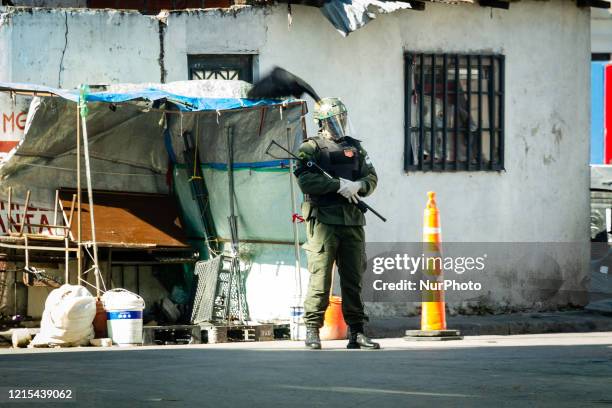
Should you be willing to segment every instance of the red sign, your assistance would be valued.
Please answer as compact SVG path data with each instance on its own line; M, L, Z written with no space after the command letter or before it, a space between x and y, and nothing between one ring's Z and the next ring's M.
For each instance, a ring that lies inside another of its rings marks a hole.
M604 131L604 164L612 164L612 65L606 65L604 73L604 112L605 116Z

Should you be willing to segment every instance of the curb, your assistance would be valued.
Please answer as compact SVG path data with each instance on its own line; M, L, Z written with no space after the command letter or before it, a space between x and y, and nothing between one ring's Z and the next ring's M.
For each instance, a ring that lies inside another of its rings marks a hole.
M507 335L553 333L592 332L612 331L612 317L586 311L572 311L570 312L542 313L526 313L499 315L473 316L448 316L447 321L447 328L455 330L459 330L462 335L472 336L485 335ZM414 317L373 318L368 325L368 334L375 338L395 338L404 336L406 330L418 330L420 326L420 316Z

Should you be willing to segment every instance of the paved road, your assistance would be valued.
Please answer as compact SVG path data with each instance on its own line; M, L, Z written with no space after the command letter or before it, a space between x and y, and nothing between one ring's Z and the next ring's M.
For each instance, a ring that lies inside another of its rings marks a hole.
M299 343L285 342L190 346L96 349L89 348L55 351L0 349L0 387L70 387L76 391L77 403L68 406L101 407L363 407L540 407L600 407L612 404L612 332L604 333L508 336L481 336L455 342L429 342L409 343L399 339L383 339L384 351L350 351L343 349L345 342L326 342L322 352L302 350ZM44 404L39 406L67 406L67 404Z

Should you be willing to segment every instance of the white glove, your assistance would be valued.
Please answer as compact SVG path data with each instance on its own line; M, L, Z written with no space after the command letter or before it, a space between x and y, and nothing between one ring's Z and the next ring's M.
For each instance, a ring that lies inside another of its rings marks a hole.
M356 204L358 201L358 192L364 187L364 183L361 181L351 181L346 179L340 178L340 187L337 193L341 195L351 202Z

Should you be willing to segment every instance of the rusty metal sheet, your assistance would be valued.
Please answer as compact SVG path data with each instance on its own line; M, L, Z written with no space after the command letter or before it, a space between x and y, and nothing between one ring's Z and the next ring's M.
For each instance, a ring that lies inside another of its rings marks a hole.
M189 247L186 237L179 220L178 209L174 199L168 195L125 192L99 191L93 191L94 204L94 211L97 243L101 247L152 248L184 248ZM82 193L82 242L91 241L91 231L88 198L86 189ZM60 192L60 200L65 219L67 220L73 195L77 190L62 188ZM77 212L75 208L71 230L71 238L76 241L77 237Z

